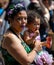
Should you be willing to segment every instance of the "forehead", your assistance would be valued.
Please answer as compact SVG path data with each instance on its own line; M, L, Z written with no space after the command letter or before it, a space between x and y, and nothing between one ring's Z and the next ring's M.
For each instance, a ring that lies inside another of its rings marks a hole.
M33 19L31 23L30 21L30 24L35 24L33 23L37 24L40 24L40 18L37 18L37 16L34 20Z
M9 0L0 0L0 3L7 2L9 2Z
M38 18L36 17L34 22L38 23L39 25L40 23L40 18Z
M27 18L27 14L25 10L20 11L17 15L18 16L26 16Z

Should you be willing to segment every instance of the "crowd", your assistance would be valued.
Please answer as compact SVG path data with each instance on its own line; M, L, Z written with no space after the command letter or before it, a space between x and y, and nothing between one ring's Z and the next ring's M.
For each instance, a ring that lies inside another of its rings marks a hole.
M19 65L53 65L54 63L54 48L53 50L51 49L53 44L52 42L53 40L52 41L52 37L54 34L54 6L53 8L54 4L52 4L54 1L52 0L15 0L17 1L13 0L0 0L0 52L1 52L0 54L2 54L2 57L0 57L2 61L0 61L0 64L3 65L16 65L14 64Z

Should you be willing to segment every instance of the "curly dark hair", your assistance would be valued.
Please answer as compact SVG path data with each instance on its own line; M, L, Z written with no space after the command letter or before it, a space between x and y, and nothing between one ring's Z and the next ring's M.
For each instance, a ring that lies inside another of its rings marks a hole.
M33 2L28 5L28 10L36 10L34 11L38 12L42 17L44 13L43 12L39 4Z
M17 13L23 10L26 10L24 6L20 3L16 4L11 4L8 9L6 15L8 21L9 18L13 19L16 15Z
M43 20L42 19L39 13L33 10L29 10L27 15L28 15L27 19L27 23L30 24L32 22L34 22L36 17L41 19L39 20Z

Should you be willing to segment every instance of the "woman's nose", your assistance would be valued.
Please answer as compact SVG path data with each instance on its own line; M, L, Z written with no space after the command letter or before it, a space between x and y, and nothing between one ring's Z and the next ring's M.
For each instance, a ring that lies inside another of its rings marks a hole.
M27 18L22 18L22 23L27 23Z

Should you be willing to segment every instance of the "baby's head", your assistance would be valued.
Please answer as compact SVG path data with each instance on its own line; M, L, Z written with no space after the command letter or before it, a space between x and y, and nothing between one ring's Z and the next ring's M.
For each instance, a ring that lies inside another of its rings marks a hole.
M39 30L40 26L40 15L34 11L30 11L29 10L28 15L27 27L34 32L34 31Z

